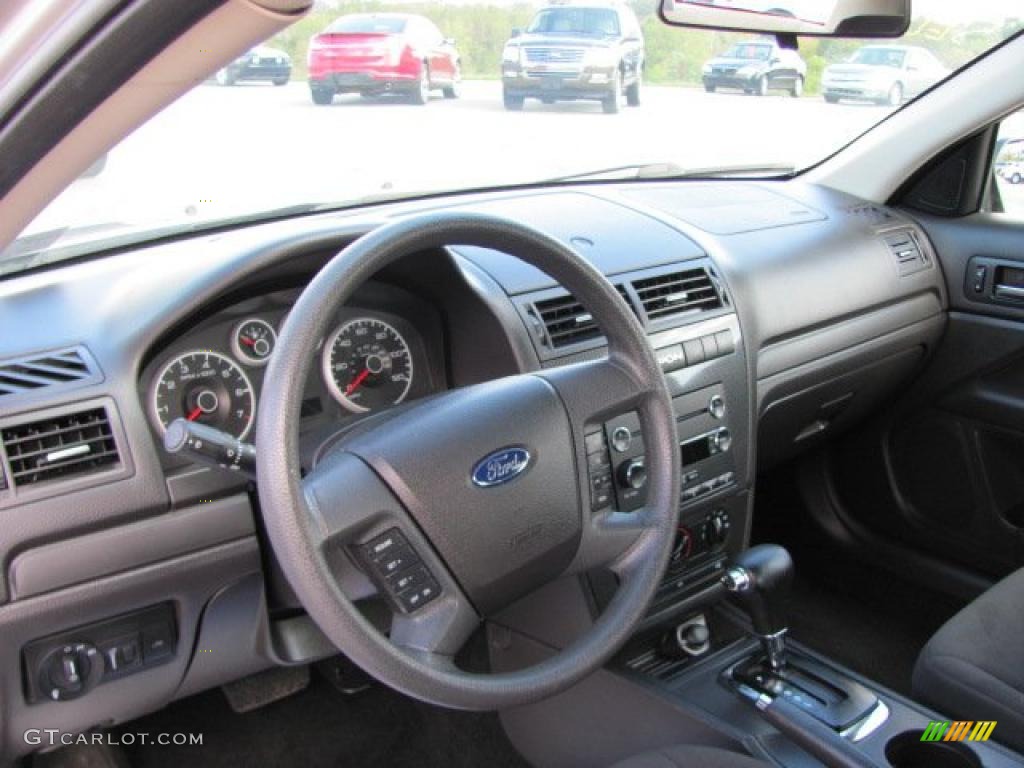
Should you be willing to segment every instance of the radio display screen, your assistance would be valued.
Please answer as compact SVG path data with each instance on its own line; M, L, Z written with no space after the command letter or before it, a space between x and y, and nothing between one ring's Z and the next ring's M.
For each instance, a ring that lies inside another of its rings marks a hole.
M709 458L711 454L710 443L708 436L704 436L685 443L680 443L680 450L681 464L685 466L693 464L703 460Z

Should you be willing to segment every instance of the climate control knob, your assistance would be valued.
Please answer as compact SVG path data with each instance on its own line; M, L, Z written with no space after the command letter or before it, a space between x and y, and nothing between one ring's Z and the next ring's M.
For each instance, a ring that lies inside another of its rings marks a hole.
M638 490L645 486L647 479L647 472L643 458L637 458L624 463L620 468L619 473L620 482L625 486L631 489Z
M718 509L711 514L708 519L708 536L712 544L717 545L725 543L728 537L731 524L731 520L726 510Z

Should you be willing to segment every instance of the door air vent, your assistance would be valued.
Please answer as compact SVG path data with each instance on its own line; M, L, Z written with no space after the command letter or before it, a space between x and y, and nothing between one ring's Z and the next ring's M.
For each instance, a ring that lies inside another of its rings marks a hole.
M706 269L703 267L636 280L631 284L639 298L648 320L653 321L673 316L709 311L723 307L722 299L711 277Z
M930 262L926 253L920 246L913 233L909 231L903 231L887 235L883 239L896 261L900 277L909 275L930 267Z
M54 480L74 477L118 466L121 460L107 411L103 406L86 410L68 413L3 428L0 432L0 442L6 453L11 472L10 480L16 490Z
M544 331L546 344L556 349L602 337L593 317L574 296L566 294L561 296L534 302L533 306L534 314L539 319ZM636 312L623 285L615 285L616 289L629 306Z
M76 384L97 379L97 373L80 348L72 348L58 351L39 354L0 362L0 398L46 388Z

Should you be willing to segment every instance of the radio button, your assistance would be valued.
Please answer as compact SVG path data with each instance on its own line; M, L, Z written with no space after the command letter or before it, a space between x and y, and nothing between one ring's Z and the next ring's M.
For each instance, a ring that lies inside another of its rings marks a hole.
M731 330L724 330L719 332L715 336L718 347L718 352L720 356L728 355L735 351L735 343Z
M714 335L702 336L700 340L702 344L704 352L704 359L709 360L716 359L719 355L718 344Z
M677 344L656 350L656 357L660 367L666 372L673 371L686 366L687 361L682 344Z
M705 358L704 348L699 338L683 342L683 347L686 357L686 365L691 366L704 362Z
M726 410L726 406L724 398L720 395L713 395L710 399L708 405L708 411L711 416L717 420L721 419L725 416Z
M724 453L730 450L732 443L732 436L729 430L724 428L719 430L710 437L711 445L715 453Z

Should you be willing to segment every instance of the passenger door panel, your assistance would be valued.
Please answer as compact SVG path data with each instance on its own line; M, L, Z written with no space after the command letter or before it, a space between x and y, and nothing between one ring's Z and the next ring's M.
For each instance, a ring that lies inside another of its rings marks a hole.
M935 246L947 282L950 312L947 330L924 374L909 386L903 402L869 428L834 448L833 471L835 486L845 510L859 521L912 549L927 551L940 559L994 579L1024 565L1024 302L991 301L992 272L983 296L974 291L974 270L979 256L1024 268L1024 223L998 214L978 214L964 218L917 217Z

